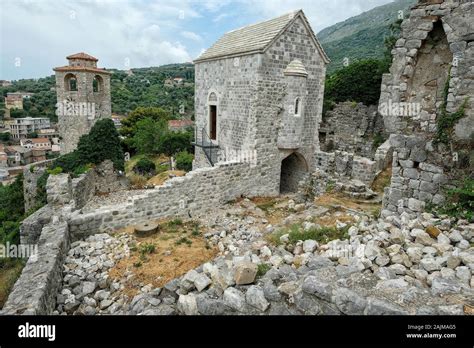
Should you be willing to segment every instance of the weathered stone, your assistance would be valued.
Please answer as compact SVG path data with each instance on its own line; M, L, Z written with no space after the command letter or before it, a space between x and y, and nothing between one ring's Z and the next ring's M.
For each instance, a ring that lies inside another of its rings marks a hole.
M254 282L258 270L258 266L256 264L249 262L242 262L235 267L235 271L234 278L236 284L239 285L250 284Z
M248 288L248 289L245 296L246 300L247 303L253 307L257 308L261 311L265 311L268 307L270 305L266 299L265 298L263 291L260 287L253 285Z
M237 311L243 311L243 310L245 306L245 298L244 294L240 291L232 287L229 287L224 291L223 298L225 304L231 308Z
M187 315L197 315L198 313L196 298L194 294L189 294L187 295L180 295L178 301L177 305L179 310L183 313Z

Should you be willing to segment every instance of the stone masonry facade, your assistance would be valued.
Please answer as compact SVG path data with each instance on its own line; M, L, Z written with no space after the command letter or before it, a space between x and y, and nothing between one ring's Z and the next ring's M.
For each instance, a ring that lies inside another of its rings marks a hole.
M396 43L393 53L393 62L389 73L383 76L379 106L379 111L384 117L385 128L391 134L390 143L394 150L391 186L385 189L383 214L392 214L407 211L422 211L426 203L441 204L445 201L445 190L465 176L472 176L474 159L472 157L473 149L474 111L472 106L474 101L474 76L472 67L474 63L474 3L470 1L447 1L429 0L421 1L411 10L409 18L403 21L401 37ZM457 111L464 105L464 117L458 120L450 135L449 144L436 142L435 138L443 105L449 114Z
M72 55L67 57L69 61L69 65L55 68L56 78L57 110L60 139L60 146L61 154L66 154L73 151L77 146L79 139L82 135L87 134L98 119L111 117L111 109L110 72L97 67L97 59L84 53Z
M195 93L196 123L198 134L203 128L209 134L210 124L209 105L217 105L217 138L215 142L219 147L220 158L230 160L221 155L230 151L251 154L260 170L260 175L277 184L265 194L273 195L278 193L281 174L285 172L281 162L294 153L298 154L297 172L310 170L314 163L315 152L319 149L318 128L321 118L325 74L327 59L315 43L313 34L301 10L291 16L283 30L261 52L236 56L231 54L209 59L198 58L195 63L196 89ZM194 169L210 165L202 148L196 146ZM289 182L290 186L294 188L297 183ZM287 161L290 166L296 161Z

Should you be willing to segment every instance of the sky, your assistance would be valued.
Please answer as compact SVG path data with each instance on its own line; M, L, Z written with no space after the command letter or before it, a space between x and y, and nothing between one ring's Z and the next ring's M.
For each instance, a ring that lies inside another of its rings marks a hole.
M393 0L0 0L0 79L13 80L24 78L36 78L53 75L52 67L67 65L66 55L85 51L99 59L98 66L106 68L127 69L192 61L226 32L240 27L276 17L294 10L303 9L315 32L380 5L388 3Z

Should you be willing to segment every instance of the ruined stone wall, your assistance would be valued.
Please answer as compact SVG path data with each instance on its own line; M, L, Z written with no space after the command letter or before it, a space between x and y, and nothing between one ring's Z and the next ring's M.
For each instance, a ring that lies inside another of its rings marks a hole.
M466 176L472 175L474 167L473 149L474 99L474 76L472 68L474 64L474 3L470 1L438 1L430 0L419 4L412 9L409 18L402 23L402 33L393 52L393 62L389 74L383 75L379 111L384 115L384 123L388 131L395 134L389 138L394 150L393 171L390 188L386 188L384 199L384 214L391 214L404 211L420 211L426 202L440 205L444 200L444 191L452 184ZM440 129L448 135L444 142L436 141L440 118L459 110L464 105L464 114L451 130L448 126Z
M25 166L23 170L23 190L24 196L25 212L29 211L36 206L37 202L36 200L37 190L37 182L39 178L43 175L46 170L48 165L53 162L50 160L45 160L47 161L38 162Z
M376 162L364 157L358 156L352 153L340 151L328 152L318 151L316 154L316 161L315 165L317 170L326 173L325 178L332 181L339 180L358 180L370 187L378 171Z
M373 159L376 149L374 146L374 137L377 136L383 138L385 135L383 121L381 115L377 113L377 106L366 106L361 103L356 103L348 101L336 105L333 110L327 112L323 123L320 130L320 140L321 150L326 151L332 151L337 150L356 153L358 155Z
M40 315L51 314L55 307L57 294L61 286L61 282L63 274L63 264L69 249L69 239L67 223L58 221L47 225L43 228L37 246L37 254L29 258L24 268L20 277L15 284L1 312L7 314Z
M183 177L176 177L167 181L164 185L151 190L142 195L131 198L126 202L113 206L105 206L90 212L79 210L72 212L69 219L69 227L73 239L80 239L99 232L109 232L126 226L145 222L150 220L173 216L178 217L188 217L207 212L219 205L241 196L254 196L265 195L271 192L278 194L277 182L271 182L262 173L261 167L243 163L221 163L214 167L201 168L191 172Z

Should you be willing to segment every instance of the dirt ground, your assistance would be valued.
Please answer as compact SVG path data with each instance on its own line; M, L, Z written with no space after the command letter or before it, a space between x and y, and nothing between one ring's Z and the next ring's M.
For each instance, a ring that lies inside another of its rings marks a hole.
M126 283L123 293L131 297L136 295L141 286L151 284L155 287L161 287L171 280L182 275L215 257L218 250L209 245L203 236L204 229L193 221L186 222L177 219L168 221L160 221L158 232L142 237L135 235L133 225L115 232L134 234L137 244L131 247L130 257L120 260L117 264L109 273L111 278L119 280L123 278L131 271L135 276Z

